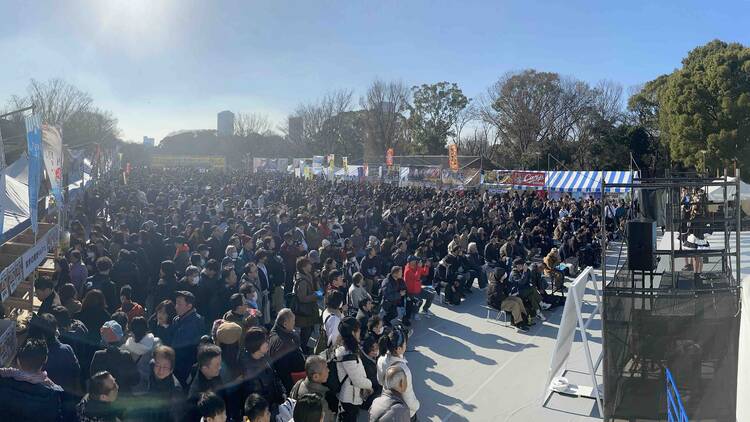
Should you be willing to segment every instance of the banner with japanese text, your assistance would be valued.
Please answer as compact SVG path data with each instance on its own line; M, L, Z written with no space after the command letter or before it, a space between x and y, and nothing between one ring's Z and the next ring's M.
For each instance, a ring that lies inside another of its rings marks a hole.
M38 228L38 200L39 190L42 168L42 129L41 120L38 115L32 115L25 118L25 122L27 134L27 144L29 165L28 174L28 184L31 225L33 232L37 234Z
M51 185L51 190L57 206L61 206L63 202L63 192L62 188L63 180L63 173L62 175L63 163L62 138L61 131L58 127L44 124L42 128L42 138L44 163Z

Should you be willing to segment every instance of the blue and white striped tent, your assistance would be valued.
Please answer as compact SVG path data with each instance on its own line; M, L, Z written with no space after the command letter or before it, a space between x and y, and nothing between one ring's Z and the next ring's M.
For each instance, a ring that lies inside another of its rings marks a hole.
M636 172L630 171L549 171L547 173L545 186L548 191L555 192L571 192L594 193L601 193L602 179L607 183L631 183ZM621 193L630 192L630 188L617 187L619 188L606 188L606 192Z

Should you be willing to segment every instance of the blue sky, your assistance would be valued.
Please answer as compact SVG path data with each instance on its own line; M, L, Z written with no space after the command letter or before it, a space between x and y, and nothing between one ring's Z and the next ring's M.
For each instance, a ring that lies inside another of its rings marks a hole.
M594 83L605 78L617 82L627 89L675 69L690 49L716 38L750 45L750 1L712 2L700 1L448 1L408 0L290 1L97 0L13 1L0 0L0 102L4 103L11 94L23 94L30 78L44 80L59 76L91 94L98 105L116 114L125 139L140 141L143 135L160 138L176 129L215 128L217 111L226 110L264 113L279 123L301 102L312 101L328 91L340 88L353 89L359 97L374 78L399 79L410 85L446 80L458 83L468 97L477 96L507 71L534 68L572 76Z

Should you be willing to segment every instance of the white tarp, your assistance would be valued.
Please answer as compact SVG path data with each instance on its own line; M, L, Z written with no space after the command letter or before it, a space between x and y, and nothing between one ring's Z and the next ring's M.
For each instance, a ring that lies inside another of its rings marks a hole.
M22 182L8 174L5 174L5 184L4 188L0 193L0 201L2 204L0 207L3 211L3 233L7 232L31 217L28 199L28 185Z
M709 201L716 202L723 201L723 186L710 186L705 188ZM741 181L740 182L740 196L741 200L750 200L750 185ZM727 186L727 195L729 200L733 200L736 190L735 186ZM728 177L727 181L734 183L736 179L733 177ZM723 182L723 179L716 179L715 182Z

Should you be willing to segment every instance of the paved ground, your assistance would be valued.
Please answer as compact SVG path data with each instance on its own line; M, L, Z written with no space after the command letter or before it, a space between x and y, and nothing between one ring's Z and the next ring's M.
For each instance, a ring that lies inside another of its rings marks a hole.
M475 290L474 294L460 306L453 308L434 306L435 317L415 322L415 333L406 356L413 374L416 394L421 403L419 420L442 421L601 421L594 399L567 397L555 394L544 402L545 382L563 308L547 314L550 319L544 323L538 323L527 334L486 319L486 312L481 306L485 301L485 292ZM576 335L566 375L573 384L592 385L585 373L586 368L580 335ZM601 350L601 321L596 320L590 328L593 355L597 357ZM750 273L750 233L743 233L743 274ZM619 245L613 245L608 254L608 275L618 261ZM594 302L593 290L589 289L585 300ZM592 311L593 305L584 306L585 313ZM625 251L623 247L620 263L625 260ZM713 239L715 244L723 243L718 239ZM602 383L600 367L598 380Z
M549 319L543 323L539 322L529 331L524 333L487 319L487 311L481 307L485 302L485 292L475 290L474 294L458 307L452 308L435 306L435 317L417 322L407 358L414 377L416 393L421 402L419 420L442 421L599 421L595 400L554 395L547 401L543 402L548 368L563 307L546 313ZM576 335L567 376L571 382L591 385L590 379L584 375L585 365L580 337ZM601 323L598 319L591 326L592 352L596 357L601 350ZM614 266L619 248L610 254L610 265ZM594 302L593 290L589 289L586 299ZM585 306L585 312L593 311L593 306Z

